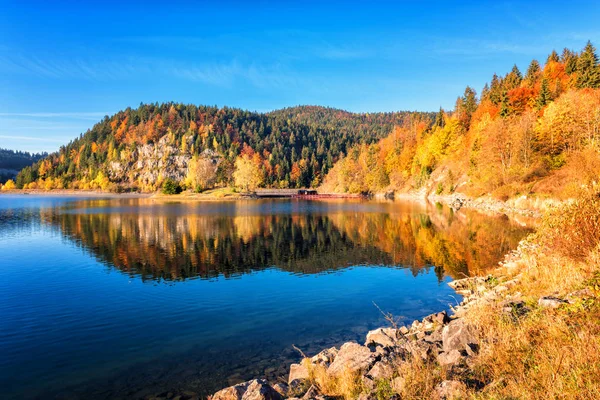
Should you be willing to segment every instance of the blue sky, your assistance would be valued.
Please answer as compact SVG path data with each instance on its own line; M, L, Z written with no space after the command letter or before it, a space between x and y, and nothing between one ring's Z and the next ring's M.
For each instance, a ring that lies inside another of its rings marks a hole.
M452 108L456 98L468 84L478 91L494 72L506 74L515 62L524 71L533 57L543 62L550 50L568 47L579 51L589 39L600 47L600 5L596 2L516 2L432 2L410 1L382 2L265 2L186 2L170 1L116 2L0 1L0 147L32 151L52 151L90 127L104 115L145 102L167 101L235 107L263 111L301 104L317 104L361 112Z

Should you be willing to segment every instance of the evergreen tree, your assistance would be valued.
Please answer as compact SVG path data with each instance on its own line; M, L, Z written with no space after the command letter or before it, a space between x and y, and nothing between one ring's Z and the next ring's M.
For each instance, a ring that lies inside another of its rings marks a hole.
M560 60L558 55L556 51L554 49L548 57L546 63L547 64L550 62L559 62Z
M490 89L488 83L485 83L485 84L482 90L481 95L481 100L487 99L489 95L490 91Z
M508 93L505 89L502 93L501 101L500 106L500 110L499 115L502 117L507 117L510 113L510 109Z
M565 64L565 72L570 75L571 74L576 71L577 67L577 63L578 57L576 53L571 50L567 48L564 48L562 53L561 56L560 61Z
M442 108L440 107L439 111L436 115L434 126L439 126L437 127L443 128L445 125L444 112Z
M523 78L522 79L522 75L520 71L516 65L514 65L511 71L505 78L503 83L504 89L508 91L513 89L519 87Z
M540 110L544 107L550 102L551 98L550 92L547 79L543 77L541 84L541 86L540 91L536 100L536 109Z
M502 94L502 82L499 78L495 72L494 74L491 81L491 82L489 94L489 99L493 104L497 105L500 103Z
M596 88L600 87L600 69L598 65L598 59L594 47L589 40L578 59L577 66L577 79L576 86L579 88Z
M528 68L526 73L525 78L526 81L529 86L533 86L535 83L541 71L541 69L540 65L538 61L534 59L535 60L532 60Z

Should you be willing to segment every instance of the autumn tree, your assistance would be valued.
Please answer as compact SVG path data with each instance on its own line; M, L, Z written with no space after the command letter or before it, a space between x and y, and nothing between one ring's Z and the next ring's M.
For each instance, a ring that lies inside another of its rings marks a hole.
M250 191L255 189L261 185L264 181L264 177L259 166L249 155L243 155L236 158L235 165L235 170L233 175L235 186L241 188L246 191Z
M213 186L216 180L218 165L218 160L214 158L203 156L194 155L188 164L188 169L185 181L186 186L191 188L196 192L201 192Z

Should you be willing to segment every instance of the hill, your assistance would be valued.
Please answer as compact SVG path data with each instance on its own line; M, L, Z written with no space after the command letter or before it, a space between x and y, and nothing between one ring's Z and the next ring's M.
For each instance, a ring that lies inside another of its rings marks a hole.
M41 159L49 155L46 153L36 153L32 154L28 152L15 151L7 149L0 148L0 183L3 183L10 179L14 179L17 175L19 170L27 166L29 166Z
M600 173L600 68L594 46L590 42L578 53L565 48L560 56L554 50L548 57L544 65L533 59L524 75L515 65L505 76L493 75L490 83L485 85L480 96L469 86L457 100L454 111L450 113L440 110L433 125L396 126L392 134L376 143L359 145L349 151L347 156L336 164L325 181L324 188L329 191L348 192L376 192L389 190L412 191L440 194L451 194L458 191L474 197L490 194L502 200L521 195L538 195L559 198L572 197L582 185L588 185L597 180Z
M414 119L432 122L434 114L405 112L357 114L331 108L312 106L293 107L267 113L252 112L239 109L167 103L163 104L142 104L136 109L129 108L99 122L84 134L32 166L23 169L17 177L17 188L34 188L115 189L152 191L161 187L166 180L199 191L209 187L231 185L237 179L237 184L248 189L258 186L279 188L318 186L331 167L349 148L358 143L373 143L390 133L393 127Z

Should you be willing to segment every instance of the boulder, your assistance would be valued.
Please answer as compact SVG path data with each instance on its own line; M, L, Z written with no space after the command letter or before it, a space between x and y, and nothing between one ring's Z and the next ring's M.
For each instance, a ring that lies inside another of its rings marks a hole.
M284 397L286 397L288 393L289 389L289 386L286 384L282 382L278 382L272 386L274 390L280 394Z
M373 345L377 346L388 347L392 347L396 344L398 335L398 330L391 328L379 328L368 332L366 339L365 346Z
M437 356L437 360L440 365L443 366L451 366L456 365L460 363L464 360L464 358L461 353L457 350L453 350L447 353L441 353Z
M369 348L354 342L349 342L342 345L335 359L327 369L327 373L331 375L338 375L347 370L354 372L363 372L367 370L377 361L378 355L370 350Z
M251 381L242 397L242 400L282 400L283 396L271 387L266 381L261 379Z
M250 384L250 382L244 382L242 383L225 388L217 392L212 396L211 400L241 400L248 387Z
M402 394L406 385L406 381L405 378L401 377L397 377L392 380L392 389L398 394Z
M434 390L434 394L433 398L437 400L446 400L462 398L464 395L466 388L465 384L461 382L453 380L446 380L437 385Z
M307 368L304 364L290 364L290 371L288 381L288 385L291 387L295 387L297 386L309 378L309 372Z
M338 353L338 348L332 347L322 351L316 355L311 358L311 362L314 364L319 364L328 367L334 360Z
M368 372L367 374L372 380L376 381L384 379L388 379L392 377L394 373L394 368L391 362L387 362L383 360L376 362L373 366Z
M551 308L557 308L564 304L569 303L566 300L555 297L549 296L544 296L546 297L541 297L538 301L538 305L542 307Z
M464 319L455 319L443 328L442 333L443 351L447 353L451 352L452 350L456 350L460 351L465 350L469 347L469 350L478 349L478 341L475 329L464 321Z
M220 390L212 396L212 400L280 400L284 397L276 391L263 379L256 379L254 380L242 383Z

